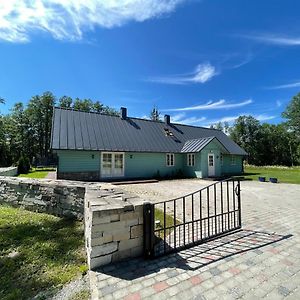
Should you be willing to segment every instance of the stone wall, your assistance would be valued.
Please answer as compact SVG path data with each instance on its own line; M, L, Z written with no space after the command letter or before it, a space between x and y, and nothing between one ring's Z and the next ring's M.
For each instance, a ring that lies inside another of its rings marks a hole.
M15 207L22 207L28 210L52 214L58 216L75 218L83 220L84 208L85 185L79 183L49 180L39 180L23 178L9 177L0 177L0 203L5 203Z
M17 167L8 167L4 168L0 168L0 176L16 176L17 174Z
M33 211L47 213L62 217L69 217L76 218L80 220L84 218L85 234L85 239L88 264L91 269L107 264L142 255L143 251L143 200L124 191L119 188L108 183L89 183L60 180L17 178L18 177L0 177L0 204L3 203Z
M101 189L90 188L86 190L85 215L85 232L86 246L89 268L94 269L97 267L117 261L142 255L143 249L143 200L134 196L127 194L122 190L111 185L102 185Z

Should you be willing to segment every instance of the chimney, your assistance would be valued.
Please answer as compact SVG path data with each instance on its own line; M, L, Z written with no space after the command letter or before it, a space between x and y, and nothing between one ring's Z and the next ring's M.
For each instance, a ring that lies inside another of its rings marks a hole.
M120 112L120 114L121 118L125 120L127 117L127 108L123 107L121 107Z
M164 115L164 121L166 125L169 125L170 123L170 115Z

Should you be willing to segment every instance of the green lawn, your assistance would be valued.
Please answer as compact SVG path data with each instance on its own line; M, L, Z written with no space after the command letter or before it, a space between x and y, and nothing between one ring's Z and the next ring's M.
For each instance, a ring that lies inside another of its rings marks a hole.
M84 247L83 226L81 222L68 220L45 214L29 212L22 209L18 209L0 205L0 299L30 299L42 291L47 291L53 293L64 284L79 276L87 270L86 261L84 253ZM48 297L43 297L39 299L45 299Z
M19 174L18 177L33 178L45 178L50 171L55 171L55 169L51 168L41 168L35 169L37 168L32 168L29 172L28 174Z
M266 180L269 180L270 177L274 177L278 179L279 182L287 183L300 184L300 167L279 167L275 166L267 167L245 166L245 179L258 181L258 176L266 177Z

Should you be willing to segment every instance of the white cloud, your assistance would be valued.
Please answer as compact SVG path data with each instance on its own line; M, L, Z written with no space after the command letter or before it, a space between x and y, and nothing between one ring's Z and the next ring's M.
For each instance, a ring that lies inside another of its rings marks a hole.
M258 114L246 113L240 113L240 114L232 116L226 116L218 119L214 119L208 120L204 123L206 123L205 127L210 127L210 125L216 124L220 122L222 123L226 122L230 124L230 125L234 125L233 124L238 117L243 116L252 116L259 121L265 121L270 120L276 118L276 116L272 115L262 114L256 115Z
M276 107L278 107L278 108L282 106L282 102L280 100L276 100Z
M171 115L171 120L173 123L177 123L189 125L197 125L206 120L206 118L204 117L196 117L194 116L190 117L186 117L186 114L184 113L178 113L180 114L176 114L172 116Z
M288 84L279 85L275 86L267 87L267 89L282 89L295 88L300 87L300 81L298 82L296 82Z
M202 84L208 81L214 77L215 76L219 74L216 70L217 69L208 62L207 62L197 65L197 66L193 72L185 74L158 77L154 77L147 79L147 81L159 83L168 84L182 85L192 83L202 83Z
M226 100L222 99L215 102L211 101L210 101L204 104L200 105L193 106L180 108L175 108L165 109L161 111L189 111L208 110L227 109L242 107L249 104L253 103L253 101L252 99L248 99L240 102L234 103L228 103Z
M93 30L95 26L110 28L120 26L130 21L141 22L152 18L159 17L165 14L170 13L181 3L187 0L30 0L4 0L0 2L0 39L11 42L29 42L32 32L41 31L49 33L56 39L73 41L82 39L84 32Z
M300 37L293 37L283 36L271 34L261 34L257 35L241 35L241 37L256 41L267 44L279 45L286 46L300 46Z

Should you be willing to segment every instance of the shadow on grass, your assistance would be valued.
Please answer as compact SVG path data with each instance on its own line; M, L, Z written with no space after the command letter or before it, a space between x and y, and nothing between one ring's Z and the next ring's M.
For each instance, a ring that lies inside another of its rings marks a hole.
M106 274L126 280L132 280L149 275L149 274L156 273L165 268L178 268L186 270L196 270L218 261L223 260L228 261L233 259L233 256L250 251L255 251L257 255L264 253L258 249L279 242L291 237L293 235L282 235L272 234L265 232L261 232L249 230L241 230L239 231L219 238L209 242L198 245L188 249L151 260L145 260L140 258L107 266L100 268L95 272ZM179 272L175 270L169 270L168 278L179 275ZM246 263L253 266L256 263L249 259Z
M83 232L79 222L48 216L44 219L40 218L22 220L20 223L6 224L0 226L0 299L30 299L41 291L66 283L79 271L80 265L85 263L84 255L79 251L83 246Z

